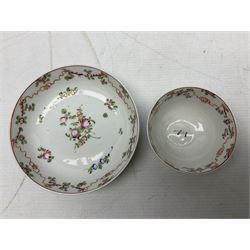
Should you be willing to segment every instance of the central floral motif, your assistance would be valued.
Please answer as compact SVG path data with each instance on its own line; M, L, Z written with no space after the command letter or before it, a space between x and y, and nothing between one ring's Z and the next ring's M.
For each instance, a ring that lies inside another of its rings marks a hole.
M60 125L63 126L67 126L69 122L69 132L64 134L71 140L69 141L75 141L75 149L78 148L86 143L88 139L92 138L99 139L102 137L96 137L92 131L94 126L95 122L91 117L88 117L83 114L83 107L82 105L76 110L76 114L71 114L67 109L63 108L61 111L62 115L63 115L60 119Z

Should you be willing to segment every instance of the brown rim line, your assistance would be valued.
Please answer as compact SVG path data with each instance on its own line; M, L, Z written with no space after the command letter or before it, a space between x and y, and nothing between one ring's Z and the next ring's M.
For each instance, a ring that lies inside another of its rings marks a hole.
M56 193L64 195L77 195L90 193L98 190L105 187L117 178L129 164L136 151L139 139L140 131L140 121L137 107L134 101L130 92L129 91L122 83L119 79L113 76L105 70L91 66L85 65L81 65L75 64L77 65L68 65L56 68L43 74L39 77L35 79L32 83L28 85L19 97L12 111L12 115L11 116L9 129L10 133L9 135L10 140L10 144L13 154L18 165L20 170L26 175L31 181L35 183L43 189L48 191L49 192ZM103 184L103 185L92 190L81 192L62 192L55 190L53 190L43 186L39 183L34 180L25 173L22 169L20 165L14 152L13 146L12 143L12 132L11 132L13 116L14 116L14 112L21 98L28 88L30 87L43 76L46 74L51 73L58 70L66 68L70 68L68 67L86 67L91 69L98 70L104 73L108 76L112 78L116 81L125 89L129 96L134 107L137 123L136 137L134 149L127 160L127 162L113 178L107 182Z
M235 149L238 137L237 125L233 113L229 107L223 99L218 95L211 91L201 87L189 86L182 86L184 87L179 87L169 91L164 94L160 96L154 104L149 113L147 119L147 136L150 146L152 150L160 161L165 165L169 166L176 171L184 174L193 175L203 175L211 173L217 170L226 164L230 158L231 159L235 151ZM235 127L235 136L234 145L232 151L232 152L228 158L227 158L220 164L214 169L204 172L192 172L184 171L174 166L170 163L162 159L155 150L151 142L149 128L149 121L154 109L160 100L165 97L168 93L182 89L186 89L184 88L190 88L197 89L201 90L208 91L213 94L223 102L228 109L233 119L233 123Z

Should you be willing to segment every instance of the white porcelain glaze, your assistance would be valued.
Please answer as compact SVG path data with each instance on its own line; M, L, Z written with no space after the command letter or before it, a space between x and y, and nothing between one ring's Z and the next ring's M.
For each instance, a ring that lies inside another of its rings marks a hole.
M236 140L236 123L230 110L223 100L213 93L204 89L193 87L184 87L169 92L160 98L154 106L149 116L148 123L148 137L151 145L156 154L167 164L180 171L191 173L206 173L216 169L224 163L232 154Z
M54 70L44 75L31 84L24 92L18 101L12 116L11 125L11 141L14 154L23 171L33 180L41 186L53 191L68 193L90 192L105 185L119 175L129 162L135 150L139 134L139 122L136 107L131 97L119 81L101 70L85 66L69 66Z

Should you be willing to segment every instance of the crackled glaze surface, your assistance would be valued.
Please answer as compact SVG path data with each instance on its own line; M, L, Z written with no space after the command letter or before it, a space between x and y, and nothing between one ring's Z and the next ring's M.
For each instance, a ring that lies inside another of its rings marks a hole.
M17 103L12 116L11 127L11 142L14 154L21 168L30 178L43 187L53 191L68 193L88 192L98 189L111 181L126 167L134 152L138 141L139 123L136 108L130 96L120 82L101 70L85 66L69 66L54 70L44 75L31 84L24 92Z
M225 162L232 155L236 140L236 123L230 110L223 100L213 93L204 89L193 87L184 87L169 92L159 99L151 111L148 122L148 134L149 140L153 149L160 158L167 164L180 171L191 173L204 173L215 170Z

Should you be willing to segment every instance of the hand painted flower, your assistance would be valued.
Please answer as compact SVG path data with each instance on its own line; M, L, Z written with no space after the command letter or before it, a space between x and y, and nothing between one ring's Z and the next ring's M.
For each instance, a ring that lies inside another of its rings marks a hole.
M206 97L203 96L199 98L202 102L207 103L211 104L210 103L210 100Z
M21 124L25 123L25 121L24 117L21 117L19 120L20 125Z
M84 128L88 128L90 125L90 121L87 119L83 119L81 122L81 127Z
M108 99L107 101L107 105L109 109L112 109L113 108L112 99Z
M73 129L71 131L71 135L73 138L77 138L81 135L80 134L77 128Z
M94 123L96 122L90 118L92 117L88 117L84 115L83 110L83 105L80 105L77 109L75 114L73 114L65 108L62 109L61 112L63 114L60 118L60 125L68 125L70 126L68 132L69 133L65 133L66 137L68 137L70 141L74 141L75 146L74 149L78 148L86 143L88 139L92 138L99 139L101 138L93 135L92 136L92 131Z
M37 150L40 152L38 156L37 157L37 158L45 160L48 162L51 162L54 158L54 156L52 156L52 152L48 149L45 148L41 146L41 148L40 146ZM33 170L37 168L38 167L34 165L32 166Z
M50 150L46 150L44 154L43 155L43 159L48 160L50 159L51 155L51 151Z
M97 170L98 168L97 164L93 164L92 167L94 170Z
M66 125L66 123L68 119L68 117L66 116L62 117L60 119L60 125Z

